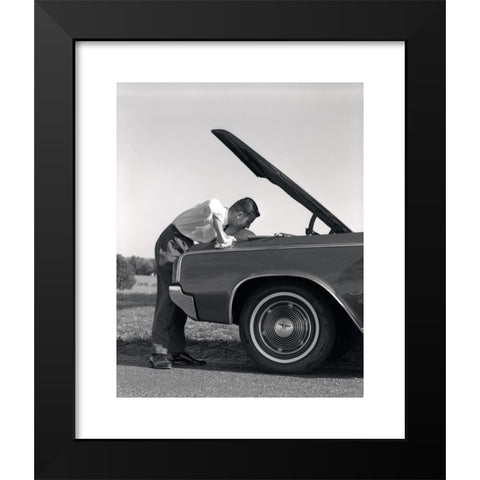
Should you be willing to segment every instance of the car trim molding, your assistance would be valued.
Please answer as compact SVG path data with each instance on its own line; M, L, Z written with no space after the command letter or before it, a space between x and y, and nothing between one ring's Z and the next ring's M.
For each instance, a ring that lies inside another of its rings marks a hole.
M169 288L169 295L173 303L174 303L185 312L186 315L194 320L198 320L198 317L195 305L194 297L190 295L185 294L180 286L176 285L170 285Z
M244 248L227 248L221 249L203 250L189 251L184 253L183 255L192 255L206 253L221 253L247 251L272 250L297 249L314 248L357 247L363 247L363 242L356 242L354 243L313 244L295 245L276 245L254 247Z
M245 278L236 284L232 291L230 297L228 310L229 320L228 324L233 324L233 303L236 293L240 286L246 282L257 278L274 277L283 277L300 278L311 281L326 290L337 302L345 311L351 319L356 327L363 333L363 328L357 322L353 313L349 307L345 305L332 289L322 281L315 277L307 274L294 272L286 272L282 273L268 273L256 274Z
M228 248L224 249L216 249L206 250L190 251L186 252L179 257L176 262L177 264L174 270L174 275L173 282L180 282L181 276L181 265L184 258L186 256L202 254L208 254L231 253L249 251L277 250L296 249L312 248L357 247L363 247L363 243L358 242L356 243L327 244L305 245L290 245L268 246L260 247L238 248L232 249Z

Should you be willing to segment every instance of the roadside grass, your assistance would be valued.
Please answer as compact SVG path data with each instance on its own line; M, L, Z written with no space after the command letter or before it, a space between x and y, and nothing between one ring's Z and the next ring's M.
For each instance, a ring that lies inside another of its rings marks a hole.
M248 361L245 353L241 345L237 326L198 322L188 319L185 326L186 348L191 354L200 358L233 361ZM134 356L148 356L151 348L151 332L154 310L154 306L145 306L146 301L140 299L140 305L133 305L133 303L128 306L123 305L117 312L117 350L118 354ZM139 299L136 294L133 298Z
M156 276L139 275L135 275L136 282L132 289L126 290L117 290L117 310L135 307L155 307L156 299Z
M141 307L155 307L156 299L156 293L150 294L152 293L146 294L138 293L126 294L122 292L117 292L117 309L120 310L128 308Z
M156 277L137 276L137 283L131 290L123 291L117 291L117 354L118 358L126 356L130 358L144 359L149 356L151 348L151 331L156 299ZM252 365L241 344L237 326L195 321L188 319L185 326L186 348L192 355L206 360L223 361L229 364ZM363 347L357 347L338 360L327 362L327 366L337 366L349 368L363 368Z
M117 355L139 356L144 357L149 356L151 345L151 331L156 299L156 277L144 276L136 276L137 281L134 287L129 290L117 291ZM185 326L186 348L191 354L200 358L232 361L249 362L241 345L237 326L195 321L188 319Z

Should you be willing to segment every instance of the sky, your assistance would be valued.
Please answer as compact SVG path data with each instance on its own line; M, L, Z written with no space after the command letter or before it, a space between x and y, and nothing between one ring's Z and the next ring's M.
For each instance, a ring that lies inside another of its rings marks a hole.
M214 128L225 129L236 135L312 195L353 231L363 231L363 88L361 83L237 83L214 84L210 83L118 83L117 88L117 253L152 258L154 245L161 232L181 212L210 198L217 198L227 207L240 198L250 196L257 202L261 215L250 227L258 235L270 235L280 232L303 235L311 216L308 210L266 179L257 177L226 147L210 132ZM320 233L327 233L327 229L318 219L314 228Z

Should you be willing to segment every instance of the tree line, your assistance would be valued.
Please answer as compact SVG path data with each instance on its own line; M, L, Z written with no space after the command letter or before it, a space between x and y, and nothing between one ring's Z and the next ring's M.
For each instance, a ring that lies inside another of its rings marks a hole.
M136 284L135 275L150 275L155 272L155 260L136 256L125 257L120 254L117 254L117 289L125 290L126 289L130 289Z

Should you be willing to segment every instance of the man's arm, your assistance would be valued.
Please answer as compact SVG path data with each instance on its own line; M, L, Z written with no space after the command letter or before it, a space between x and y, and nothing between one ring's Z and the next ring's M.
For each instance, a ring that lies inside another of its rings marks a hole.
M213 227L216 233L217 237L217 245L228 246L230 246L235 240L235 238L231 236L226 234L223 229L223 225L221 221L218 217L214 216L213 217L212 221L213 223Z

